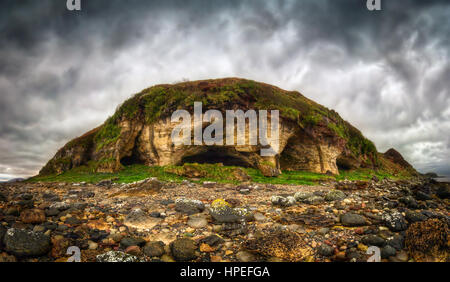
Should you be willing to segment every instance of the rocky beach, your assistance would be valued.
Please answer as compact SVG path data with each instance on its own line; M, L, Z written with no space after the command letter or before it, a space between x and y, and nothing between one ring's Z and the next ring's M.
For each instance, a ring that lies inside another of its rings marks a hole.
M69 247L74 246L80 249L82 262L162 262L183 261L206 262L256 262L260 261L281 262L366 262L371 255L366 253L368 248L374 246L379 248L382 262L450 262L448 230L450 221L449 207L450 185L423 178L396 181L374 177L371 181L326 181L311 186L262 184L247 182L238 185L210 182L196 183L186 180L178 183L151 178L128 184L118 184L111 180L103 180L96 184L78 183L28 183L24 182L0 184L0 262L65 262L72 256L66 252Z

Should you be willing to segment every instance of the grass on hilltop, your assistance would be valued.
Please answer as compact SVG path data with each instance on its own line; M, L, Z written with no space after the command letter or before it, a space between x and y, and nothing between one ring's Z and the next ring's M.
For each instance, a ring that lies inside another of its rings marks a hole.
M111 179L117 183L129 183L151 177L156 177L163 181L167 181L180 182L186 178L170 172L166 167L155 166L151 167L143 165L136 164L127 166L117 173L93 173L89 167L85 166L78 167L59 175L35 176L27 181L31 183L42 182L63 182L72 183L79 182L96 183L102 180ZM406 177L398 176L394 176L388 173L366 169L361 169L353 171L341 171L340 175L332 176L322 174L303 171L285 171L278 177L264 177L259 170L251 168L242 168L252 179L253 183L274 184L303 185L315 185L322 181L339 180L369 180L375 175L380 179L388 178L393 179L401 179ZM197 166L206 171L206 177L197 178L191 181L200 183L206 181L214 181L220 183L232 183L237 184L240 182L232 179L231 172L231 167L207 164L198 164ZM178 168L175 166L170 166L171 169Z

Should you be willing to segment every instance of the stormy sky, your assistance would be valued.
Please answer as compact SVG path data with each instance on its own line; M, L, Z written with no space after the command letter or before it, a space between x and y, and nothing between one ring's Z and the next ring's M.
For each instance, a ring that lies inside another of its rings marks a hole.
M450 176L450 1L382 0L382 11L367 11L366 0L267 0L140 1L100 0L81 0L83 11L67 11L65 0L0 0L0 180L33 175L68 141L101 124L130 95L154 84L223 77L241 77L272 84L288 90L298 90L306 96L336 111L374 141L380 152L394 147L421 172L435 171Z

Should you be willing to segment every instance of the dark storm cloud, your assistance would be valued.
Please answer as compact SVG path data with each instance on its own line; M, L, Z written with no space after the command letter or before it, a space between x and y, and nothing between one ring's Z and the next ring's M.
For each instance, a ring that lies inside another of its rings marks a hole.
M127 96L153 84L217 77L238 76L274 84L283 88L298 90L314 100L336 110L374 140L381 152L393 146L418 168L448 173L450 160L450 75L450 6L447 1L382 1L383 12L371 12L366 9L365 0L251 1L219 1L215 0L193 1L94 1L82 0L82 12L67 11L63 0L21 1L10 0L0 3L0 175L20 176L33 174L67 141L100 124Z

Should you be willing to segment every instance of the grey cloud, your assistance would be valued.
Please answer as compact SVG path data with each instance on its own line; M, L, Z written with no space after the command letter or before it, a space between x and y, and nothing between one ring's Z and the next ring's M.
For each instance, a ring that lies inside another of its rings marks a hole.
M0 173L12 175L34 174L65 142L102 123L126 97L152 84L179 81L183 78L196 79L231 76L239 76L274 84L287 89L294 89L338 112L374 140L381 152L393 146L419 169L448 171L450 160L450 83L448 77L450 66L450 6L448 1L421 1L417 0L383 1L383 12L368 12L363 0L245 1L220 1L214 0L192 1L82 1L82 12L70 12L65 9L65 1L24 1L5 0L0 5Z

